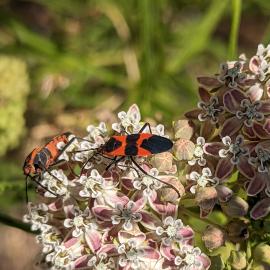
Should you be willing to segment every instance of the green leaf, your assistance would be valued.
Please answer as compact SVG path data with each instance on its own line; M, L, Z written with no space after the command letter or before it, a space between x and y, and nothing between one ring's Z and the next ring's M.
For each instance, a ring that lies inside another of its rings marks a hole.
M251 258L252 254L251 244L249 240L247 243L246 253L247 259L248 260Z
M48 39L32 31L27 28L22 24L14 20L12 20L10 24L11 28L15 33L20 42L30 47L30 48L35 50L46 55L51 55L49 56L56 54L57 50L55 44Z
M225 246L223 246L215 250L210 253L210 256L215 256L220 255L223 261L226 262L230 256L232 250L235 250L235 246L231 242L227 242L226 241Z
M230 60L234 60L237 55L237 51L238 35L240 23L241 11L241 0L231 0L232 6L232 19L231 28L229 45L228 56Z
M266 220L264 221L264 225L263 225L265 232L270 233L270 217L266 218Z
M23 180L21 181L16 181L10 182L12 181L6 182L1 181L0 184L0 194L1 194L8 190L21 189L25 187L25 184Z
M198 218L193 217L189 217L189 225L190 223L192 227L195 231L202 232L203 232L207 226L208 225L207 222Z
M212 257L211 258L211 267L208 269L213 270L221 270L225 268L225 265L220 256L214 256Z
M238 179L239 172L237 171L235 172L231 175L231 177L225 182L228 183L233 183L237 181Z
M211 35L215 29L225 10L229 0L219 1L213 0L205 16L193 26L186 31L184 36L182 35L179 41L180 45L182 41L184 41L183 45L177 48L177 53L173 54L173 55L168 64L167 70L172 73L182 69L183 66L192 58L197 54L203 51L207 46Z
M207 254L208 252L208 250L205 246L203 241L202 240L202 235L199 233L195 233L195 238L194 236L195 244L194 242L195 246L196 246L200 248L202 252Z

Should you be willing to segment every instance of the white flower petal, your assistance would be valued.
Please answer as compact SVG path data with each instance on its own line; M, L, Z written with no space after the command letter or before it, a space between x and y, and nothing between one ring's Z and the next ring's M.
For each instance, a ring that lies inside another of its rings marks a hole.
M229 146L231 143L232 142L230 137L228 136L226 136L222 138L222 140L223 144Z
M172 225L170 226L174 225L174 218L171 216L167 216L169 217L166 217L164 221L164 225L168 225L166 226Z
M74 227L73 226L74 224L72 219L68 218L64 220L64 223L63 223L66 228Z

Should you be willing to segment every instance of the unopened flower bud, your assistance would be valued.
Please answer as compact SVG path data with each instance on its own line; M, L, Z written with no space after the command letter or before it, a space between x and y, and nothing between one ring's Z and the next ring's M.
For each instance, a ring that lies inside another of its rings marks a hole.
M154 155L151 161L152 161L152 163L153 167L157 168L159 172L163 172L171 170L173 165L172 163L173 159L173 155L169 152L165 152L161 153Z
M254 254L254 258L256 261L265 263L269 265L270 265L270 246L264 243L261 243L255 247Z
M265 265L266 264L260 264L256 262L252 264L252 270L268 270Z
M206 247L210 250L212 250L218 248L223 245L224 245L225 239L225 232L220 229L211 225L209 225L203 233L202 239Z
M239 242L244 241L249 237L248 226L244 221L240 220L234 220L236 221L231 221L227 226L227 233L228 239L234 243L238 243Z
M195 144L189 140L185 139L180 139L176 141L174 145L174 151L175 157L179 160L188 160L192 159L195 148Z
M175 136L176 139L191 139L192 136L194 131L193 127L190 122L189 120L177 120L179 121L175 121L173 124Z
M195 199L201 209L201 215L202 213L204 217L205 216L211 211L215 204L217 200L217 192L215 188L213 187L203 187L205 188L201 188L197 191ZM206 214L203 214L204 213Z
M160 193L162 197L165 201L174 202L178 199L179 199L179 193L181 198L184 193L185 193L185 189L181 182L176 178L172 178L167 181L167 182L175 187L178 191L178 193L173 189L169 186L164 186L160 191Z
M208 200L212 200L217 198L217 193L215 188L213 187L206 187L198 189L198 191L196 195L196 200L200 205L205 203Z
M229 260L230 263L233 268L233 269L238 270L245 269L247 264L246 256L245 252L241 251L232 251L230 255Z
M248 210L248 203L244 200L241 198L237 196L233 196L229 201L225 203L221 203L221 206L224 212L230 217L241 217L246 215Z

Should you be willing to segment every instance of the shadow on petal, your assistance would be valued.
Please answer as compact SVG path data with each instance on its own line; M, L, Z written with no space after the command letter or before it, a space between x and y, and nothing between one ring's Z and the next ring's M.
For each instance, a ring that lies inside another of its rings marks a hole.
M259 138L264 139L270 138L270 121L269 123L269 127L268 126L268 121L266 121L264 125L264 126L261 124L254 122L253 124L253 128L254 132ZM268 134L268 129L269 129L269 133Z
M252 85L247 92L246 92L248 96L251 100L252 101L260 100L262 97L263 93L263 89L260 84L254 84L256 85Z
M223 180L229 177L232 172L234 168L234 166L231 162L230 159L226 158L224 159L220 159L217 165L215 174L217 175L215 176L221 180Z
M232 135L233 135L240 130L243 124L243 120L238 119L236 116L230 118L225 121L222 129L220 133L221 136L223 137L228 136L232 137Z
M252 127L248 127L244 125L242 130L245 135L250 139L252 139L256 138L256 135Z
M142 216L141 224L145 227L151 230L155 230L156 228L157 227L161 225L161 223L159 219L153 214L146 211L142 211L140 212Z
M107 221L111 221L111 217L113 214L113 210L110 208L106 206L96 206L92 208L92 211L94 215L102 220Z
M189 119L198 120L199 113L200 114L202 111L200 109L197 109L187 112L184 114L186 118L187 117Z
M224 144L220 142L214 142L212 143L206 143L204 146L204 151L208 154L214 156L219 157L219 152L224 146Z
M225 107L228 111L232 113L235 113L239 110L241 102L243 99L247 99L247 98L241 91L234 89L230 90L232 91L227 91L224 96L223 98L223 102Z
M245 176L250 179L253 179L255 176L255 171L253 167L249 165L248 158L246 156L242 156L241 158L240 156L239 162L237 166L240 172Z
M175 255L171 246L168 246L162 243L161 244L160 251L163 257L164 256L167 260L171 261L174 260L175 256Z
M154 249L155 248L150 247L147 247L143 248L143 256L140 258L144 259L142 258L153 260L157 260L161 257L160 256L159 252Z
M93 253L98 250L101 246L101 237L100 233L95 230L87 230L85 234L85 239L89 247Z
M263 128L267 133L269 136L270 132L270 120L268 117L265 121Z
M211 96L207 90L202 87L199 87L199 94L202 101L208 103L210 100Z
M218 195L219 201L224 202L226 202L230 200L233 195L233 191L229 188L225 186L221 185L217 185L219 186L216 186L216 190Z
M247 194L250 196L254 196L256 195L263 190L268 180L268 174L266 173L257 173L254 179L250 181L247 187Z
M205 86L209 88L216 88L221 86L222 84L218 79L214 77L201 76L197 77L197 79L198 83Z
M75 269L80 268L86 267L88 262L89 258L87 255L83 255L85 256L82 256L75 260Z
M205 270L209 269L210 265L211 265L211 261L210 260L207 256L203 255L201 255L200 254L199 259L202 263Z
M190 243L188 244L192 243L190 241L190 239L191 241L194 236L194 233L192 229L190 227L186 226L186 227L179 229L178 234L182 236L183 240L181 240L185 242L186 243Z
M215 125L209 120L206 121L202 123L200 133L202 137L206 138L206 139L211 137L213 134L215 130Z
M261 104L261 108L260 106L259 111L267 115L268 114L270 114L270 104L269 100L265 101L262 101Z
M270 211L270 198L265 198L256 204L253 208L250 213L251 218L255 219L255 220L259 219L268 215Z
M258 56L256 55L252 57L249 62L249 68L253 73L257 74L260 66L260 60Z

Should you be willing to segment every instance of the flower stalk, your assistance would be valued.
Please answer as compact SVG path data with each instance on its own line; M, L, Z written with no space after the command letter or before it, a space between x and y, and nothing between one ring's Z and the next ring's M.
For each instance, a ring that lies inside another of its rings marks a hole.
M36 232L34 232L31 230L31 226L28 224L26 224L20 220L12 217L3 213L0 212L0 223L1 223L8 226L22 230L29 233L36 234Z

